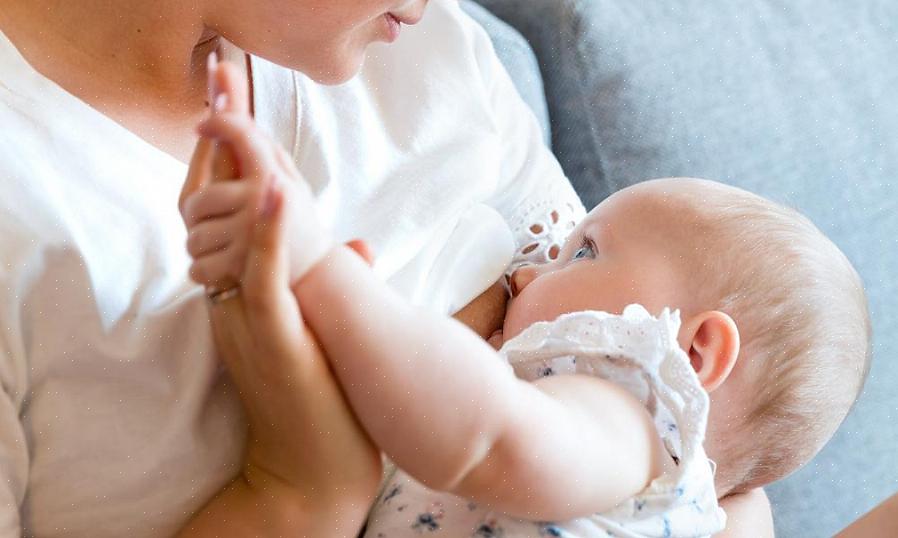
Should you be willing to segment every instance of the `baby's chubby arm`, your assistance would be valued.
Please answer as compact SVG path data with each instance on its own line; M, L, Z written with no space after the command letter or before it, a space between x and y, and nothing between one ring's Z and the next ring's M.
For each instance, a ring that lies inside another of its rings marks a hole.
M453 492L527 519L557 520L604 510L639 491L655 476L659 442L647 413L637 401L613 385L591 377L563 376L543 379L533 385L518 380L487 343L457 321L411 307L377 279L359 256L345 248L331 248L292 286L305 320L321 343L354 412L373 441L405 471L432 488ZM255 217L266 182L242 180L220 184L187 201L188 223L193 222L188 250L195 258L190 275L208 286L229 278L239 281L246 262L244 237ZM294 218L285 219L293 239L303 236L293 231L299 217L311 218L284 182L284 210ZM291 275L302 274L295 265L291 256ZM299 240L297 252L307 256Z
M532 384L518 380L490 346L457 321L411 307L376 278L360 258L344 247L335 247L293 287L307 321L322 344L356 415L377 445L401 468L429 487L458 494L513 515L529 519L559 520L606 510L643 489L660 471L663 451L649 414L637 400L613 384L596 378L576 375L549 377Z
M517 379L487 343L456 321L411 307L374 276L361 257L346 248L329 246L315 219L312 198L288 157L247 118L222 113L203 124L201 134L226 141L235 150L244 180L221 183L185 202L191 236L187 248L195 259L190 275L208 286L223 280L239 281L246 262L247 235L274 180L283 196L290 256L289 282L300 304L303 316L322 346L358 419L376 444L404 470L432 488L456 493L511 514L531 519L558 520L605 510L643 489L659 471L661 447L649 415L635 399L613 385L591 377L567 376L548 378L531 385Z

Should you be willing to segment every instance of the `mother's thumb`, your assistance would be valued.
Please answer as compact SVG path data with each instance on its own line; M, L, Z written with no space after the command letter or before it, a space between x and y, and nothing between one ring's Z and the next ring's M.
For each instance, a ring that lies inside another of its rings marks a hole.
M271 181L262 199L260 211L251 236L244 276L242 280L244 296L248 310L268 309L275 306L285 291L289 291L289 263L285 241L284 208L284 199L283 192L276 181Z

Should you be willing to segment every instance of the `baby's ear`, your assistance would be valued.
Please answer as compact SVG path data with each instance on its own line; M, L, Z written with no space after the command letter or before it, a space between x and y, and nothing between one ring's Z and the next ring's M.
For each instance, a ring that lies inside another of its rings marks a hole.
M740 347L740 338L736 324L730 316L720 311L706 311L687 320L681 328L678 340L682 349L686 351L702 385L709 393L715 390L727 379L736 363Z

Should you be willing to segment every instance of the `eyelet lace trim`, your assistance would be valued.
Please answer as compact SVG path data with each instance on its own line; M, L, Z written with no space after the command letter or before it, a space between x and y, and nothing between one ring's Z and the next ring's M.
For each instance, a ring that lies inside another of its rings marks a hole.
M522 265L547 263L557 258L567 237L581 219L585 216L585 212L579 200L570 199L575 195L561 191L554 197L549 197L532 202L523 207L516 218L510 223L517 247L514 257L505 274L506 286L512 273Z

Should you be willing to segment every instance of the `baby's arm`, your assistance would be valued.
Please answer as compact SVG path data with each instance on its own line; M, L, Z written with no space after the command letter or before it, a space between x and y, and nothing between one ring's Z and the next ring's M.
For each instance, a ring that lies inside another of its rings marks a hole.
M528 384L517 379L489 345L458 322L410 307L377 278L357 255L342 246L328 250L326 238L315 219L313 197L287 155L244 116L223 113L204 122L199 133L229 144L246 177L239 181L222 183L185 201L188 227L192 229L188 249L195 260L190 273L199 282L211 286L226 278L242 282L242 269L247 267L247 234L276 183L284 198L285 241L289 236L290 284L299 301L305 319L321 343L357 417L376 444L400 466L426 485L459 494L512 514L531 519L564 519L608 509L644 488L659 473L662 449L648 412L634 398L611 384L591 377L565 376ZM248 285L243 295L255 293Z
M649 414L637 400L613 384L596 378L576 375L545 378L532 384L518 380L487 343L455 321L411 307L380 282L358 257L344 248L335 248L294 287L306 320L320 340L356 414L376 444L401 468L429 487L459 494L516 516L532 519L563 519L606 510L643 489L660 471L662 449Z

